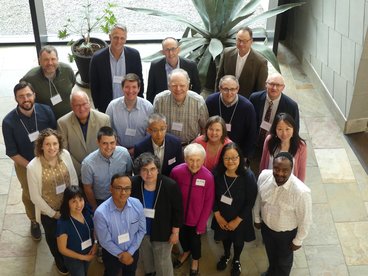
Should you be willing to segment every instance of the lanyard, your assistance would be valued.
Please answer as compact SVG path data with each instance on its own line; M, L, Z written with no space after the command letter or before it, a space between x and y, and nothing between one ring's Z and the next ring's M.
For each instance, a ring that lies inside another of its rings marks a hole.
M162 181L161 179L158 192L156 196L153 208L154 210L157 203L158 198L160 193L162 182ZM141 183L141 188L143 203L143 207L146 208L145 206L145 202L143 188L144 190L143 184L143 180Z
M54 97L52 95L51 83L54 88L57 95L59 94L59 93L55 85L52 80L51 81L48 77L49 87L50 98Z
M19 114L17 109L16 108L16 112L18 116L21 123L26 131L28 135L30 134L27 128L21 118ZM38 127L37 118L36 109L34 106L35 120L36 131L38 131Z
M81 242L83 242L83 241L79 232L74 223L72 218L69 216L70 220L72 223L78 235L78 238L79 236ZM90 229L86 219L84 218L85 223L88 229L89 239L91 239L90 233ZM82 213L83 217L84 217L84 216Z
M62 177L63 181L66 186L67 183L65 181L64 175L60 169L59 163L59 161L57 166L56 166ZM57 180L55 176L54 171L55 170L51 169L54 181L56 186L58 186Z
M237 108L238 102L239 104L239 98L237 102L236 101L235 107L233 111L230 119L229 124L231 124L233 118L236 110ZM222 117L221 104L221 99L219 95L219 107L220 117L224 118Z
M224 196L227 192L229 194L232 199L232 197L230 191L230 190L232 186L235 182L237 180L238 176L234 179L230 185L229 187L226 179L225 174L224 175L224 181L227 189L226 190L224 194L223 194Z

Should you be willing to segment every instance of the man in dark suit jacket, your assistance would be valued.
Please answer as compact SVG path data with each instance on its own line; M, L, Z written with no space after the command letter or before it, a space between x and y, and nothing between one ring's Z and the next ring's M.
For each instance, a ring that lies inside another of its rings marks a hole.
M127 30L125 26L119 25L115 25L112 29L109 35L111 43L110 46L99 51L94 54L91 60L90 67L90 84L91 92L95 108L104 113L111 100L116 98L121 97L121 83L124 76L129 73L134 73L138 75L141 81L141 84L139 96L143 98L144 84L143 86L142 66L139 52L135 49L125 46L127 35ZM111 72L111 67L115 68L115 72Z
M165 57L156 61L152 62L150 67L148 79L147 93L146 97L152 104L156 94L168 89L168 76L174 68L181 68L188 72L190 80L190 85L189 89L198 93L200 93L201 89L201 83L200 85L199 75L196 63L185 58L179 57L180 47L178 42L175 38L167 37L162 42L162 53Z
M167 127L166 120L165 116L160 114L154 113L149 116L148 123L147 133L151 134L142 141L134 146L134 158L136 158L142 153L146 152L150 152L157 156L160 160L161 166L161 173L164 175L169 176L171 171L175 166L184 162L182 148L181 144L181 140L172 134L166 133Z
M236 37L236 47L231 47L225 48L220 60L219 70L218 70L215 87L218 87L220 79L225 75L233 75L238 79L240 87L239 90L239 94L249 99L251 93L264 89L265 82L267 78L268 74L267 60L253 49L251 47L253 40L252 31L248 26L239 30Z

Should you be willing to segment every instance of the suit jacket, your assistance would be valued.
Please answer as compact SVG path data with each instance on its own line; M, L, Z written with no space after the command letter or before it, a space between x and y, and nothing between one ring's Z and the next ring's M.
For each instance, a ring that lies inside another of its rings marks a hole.
M297 126L297 131L299 131L299 112L298 105L296 102L286 95L282 93L276 114L280 113L281 112L287 113L293 117ZM258 132L262 121L262 117L263 115L266 98L267 93L265 89L264 91L260 91L252 94L249 99L251 103L252 103L254 107L256 112L257 124Z
M180 139L175 136L171 134L167 133L165 136L165 149L162 168L161 173L164 175L169 176L171 171L175 166L184 162L182 148ZM134 146L134 158L137 158L141 154L145 152L150 152L154 155L154 151L152 143L151 137L149 134L144 140Z
M89 154L94 151L98 148L97 142L97 133L99 129L103 126L110 126L110 120L109 116L96 110L91 109L88 124L86 142L84 139L82 131L78 120L74 113L75 112L70 112L58 119L57 124L57 129L61 134L63 138L63 143L65 148L69 151L76 171L79 178L81 174L81 164L84 158Z
M110 61L109 47L105 47L107 48L102 49L94 54L91 60L90 67L90 87L93 100L95 108L102 112L105 112L108 105L112 99L113 92L112 91L112 79ZM143 81L141 60L139 52L135 49L125 46L124 50L126 69L126 74L131 73L137 74L141 81L141 85L139 95L141 97L143 97L144 86Z
M152 62L150 67L148 79L147 93L146 97L152 104L156 94L168 89L168 82L165 67L166 62L166 58L162 58L162 59ZM199 75L196 63L190 60L185 58L179 57L180 60L179 65L181 69L187 70L190 80L190 85L189 90L196 91L194 92L201 93L201 86L199 78Z
M239 78L239 94L249 98L251 93L265 89L265 83L267 79L268 73L267 60L253 49L251 49L248 57L244 65L243 69ZM220 60L220 64L216 80L216 88L218 88L220 79L226 75L235 75L236 69L236 64L238 53L238 49L235 47L229 47L225 48Z

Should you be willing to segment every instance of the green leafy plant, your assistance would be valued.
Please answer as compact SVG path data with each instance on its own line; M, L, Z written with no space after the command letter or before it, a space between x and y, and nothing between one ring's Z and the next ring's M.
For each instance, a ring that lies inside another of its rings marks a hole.
M112 26L118 22L112 9L118 6L114 3L107 3L107 6L103 10L101 15L93 18L93 10L91 2L87 0L85 4L82 5L84 12L82 17L77 21L70 18L67 19L67 23L63 25L62 29L58 31L58 38L62 39L66 39L73 34L79 36L83 39L83 43L76 46L74 50L80 54L84 56L92 56L95 51L99 50L102 46L98 44L91 41L91 33L98 29L107 34ZM71 54L69 54L69 58L72 63L74 56ZM73 38L68 43L68 45L72 45L74 42Z
M292 8L303 5L305 3L295 3L282 5L251 17L255 12L257 8L260 4L261 0L251 0L247 1L233 0L192 0L194 6L203 22L203 26L199 26L182 16L161 11L150 9L131 7L124 7L127 9L144 13L146 14L160 17L186 24L187 27L180 41L181 55L193 60L197 61L199 73L202 84L206 83L207 75L211 66L214 62L218 66L220 55L224 48L235 45L235 39L237 31L242 27L251 25L260 20L264 20L271 17L284 12ZM267 45L266 29L262 28L253 28L253 35L266 37L264 41L260 43L253 43L253 48L260 52L279 72L280 70L277 59L271 49ZM152 61L162 56L158 51L157 53L144 58L145 61Z

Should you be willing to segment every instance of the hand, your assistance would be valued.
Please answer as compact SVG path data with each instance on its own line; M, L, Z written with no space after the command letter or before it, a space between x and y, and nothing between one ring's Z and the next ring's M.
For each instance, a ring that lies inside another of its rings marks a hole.
M295 251L301 248L301 246L296 246L298 245L293 244L293 241L290 246L290 249L293 251Z
M175 233L171 233L169 240L169 243L175 245L173 244L177 244L179 240L179 233L173 234Z
M126 265L130 265L132 264L134 260L132 256L131 256L129 252L123 252L118 255L119 259L120 262Z
M59 211L56 211L55 215L53 217L54 219L58 219L62 216L61 215Z
M96 255L98 247L98 245L96 244L94 244L91 249L89 253L87 254L92 255Z
M259 230L260 228L261 230L261 225L263 224L254 222L254 227Z
M84 256L83 261L88 261L88 262L92 261L95 257L95 255L87 254L86 255L82 255Z
M221 216L220 212L215 212L215 218L217 222L222 230L227 230L226 225L227 225L227 221Z
M229 231L233 231L238 227L242 220L243 219L241 219L238 217L232 220L228 223L227 223L226 227Z

